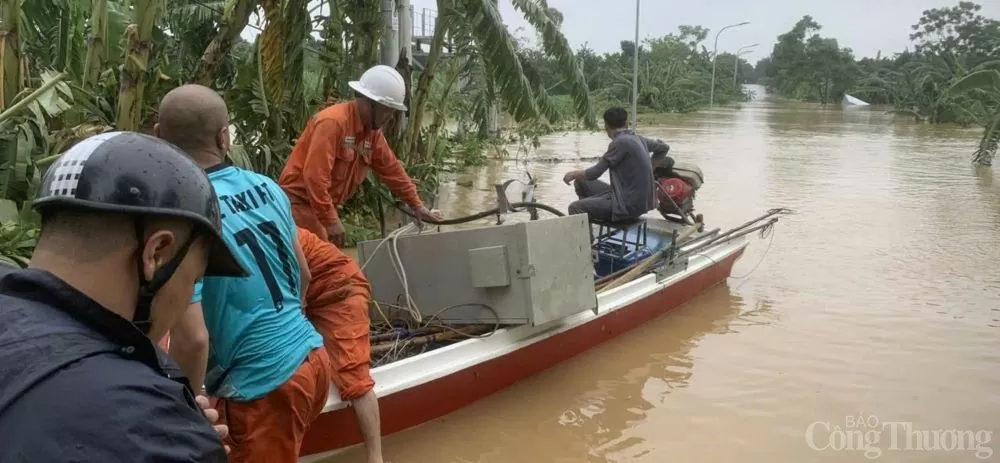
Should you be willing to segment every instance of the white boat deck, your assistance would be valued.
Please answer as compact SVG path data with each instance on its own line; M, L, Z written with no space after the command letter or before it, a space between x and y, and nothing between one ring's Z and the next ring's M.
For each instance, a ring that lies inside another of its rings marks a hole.
M382 397L432 381L472 366L504 355L600 317L679 282L736 253L747 245L745 238L721 243L691 257L687 269L657 283L655 274L649 274L616 288L599 293L597 311L586 311L539 326L526 325L501 329L486 337L469 339L372 369L376 395ZM324 413L350 406L348 402L342 401L337 390L332 388Z

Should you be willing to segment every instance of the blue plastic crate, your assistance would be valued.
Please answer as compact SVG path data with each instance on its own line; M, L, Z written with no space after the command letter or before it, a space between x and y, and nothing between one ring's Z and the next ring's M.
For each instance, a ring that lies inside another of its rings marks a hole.
M606 247L619 247L615 245L605 246L604 243L595 249L597 260L595 263L596 279L609 275L615 272L629 267L653 255L655 251L647 247L622 254Z

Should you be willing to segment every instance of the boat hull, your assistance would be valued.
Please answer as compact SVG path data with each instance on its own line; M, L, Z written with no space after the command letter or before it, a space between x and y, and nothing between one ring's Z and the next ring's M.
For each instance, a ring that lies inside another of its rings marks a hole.
M590 316L589 320L482 362L476 363L426 382L401 389L379 398L383 436L392 434L444 416L565 361L677 307L728 278L735 262L742 256L746 242L731 247L726 252L705 258L707 263L646 295L626 302L606 313ZM300 454L302 462L313 461L362 442L354 411L349 407L340 407L323 413L314 423L306 436Z

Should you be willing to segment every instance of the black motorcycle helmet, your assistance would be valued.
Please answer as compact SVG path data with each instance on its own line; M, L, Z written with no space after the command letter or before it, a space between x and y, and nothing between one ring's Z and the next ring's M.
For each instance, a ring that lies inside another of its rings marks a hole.
M139 133L119 131L99 134L83 140L65 152L48 170L42 180L40 193L31 206L42 213L59 208L71 208L130 214L136 215L135 230L138 241L142 242L145 235L142 217L157 216L185 219L195 224L194 230L175 256L165 265L157 270L153 278L147 282L142 271L141 256L138 269L140 285L138 302L132 323L148 335L152 298L172 276L197 236L209 236L211 244L206 276L243 277L249 275L223 239L218 198L206 174L185 152L166 141Z

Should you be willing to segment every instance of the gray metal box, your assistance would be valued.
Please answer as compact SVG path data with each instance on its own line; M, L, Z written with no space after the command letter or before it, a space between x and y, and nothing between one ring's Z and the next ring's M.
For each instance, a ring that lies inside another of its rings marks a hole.
M425 233L400 237L396 244L407 279L411 297L424 318L439 314L436 318L449 323L496 323L496 316L480 306L463 304L487 304L495 310L503 324L541 324L580 312L597 309L597 301L593 275L589 226L583 214L488 227ZM359 262L368 262L364 272L371 283L374 301L402 305L405 298L403 287L390 259L391 241L379 246L380 240L361 242L358 247ZM444 312L440 310L452 306L459 306Z

